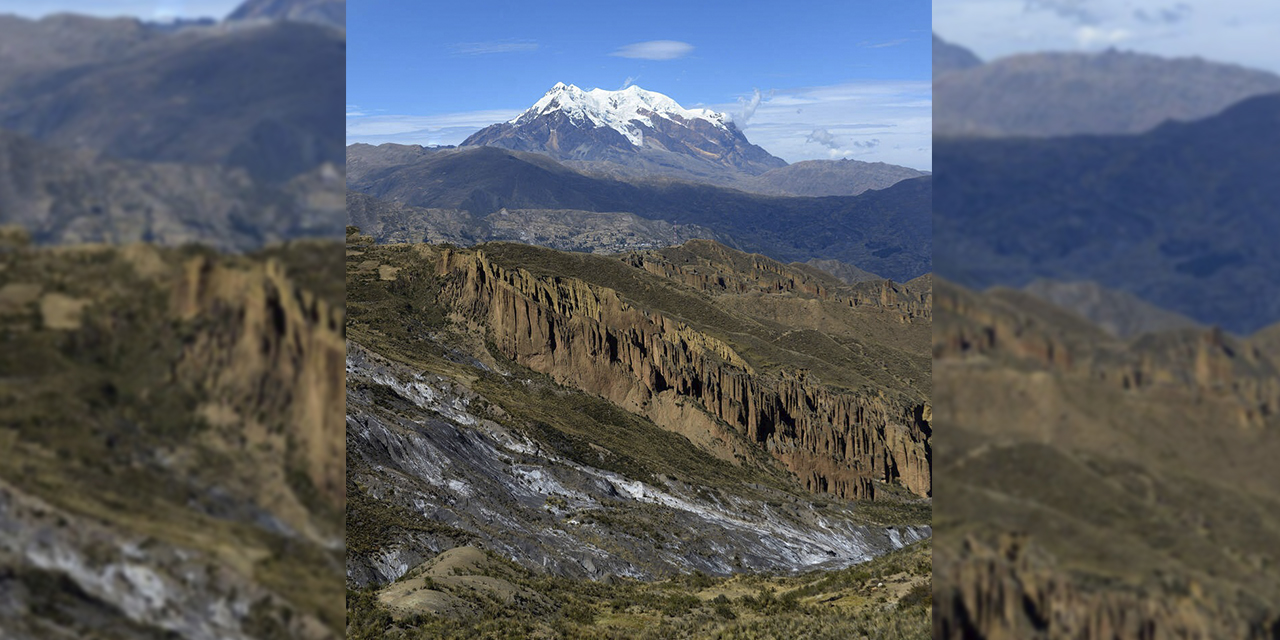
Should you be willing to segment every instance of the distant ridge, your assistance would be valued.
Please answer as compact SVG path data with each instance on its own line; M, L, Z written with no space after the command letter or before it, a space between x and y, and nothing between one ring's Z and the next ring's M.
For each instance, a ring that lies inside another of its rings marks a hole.
M1211 116L1246 98L1280 91L1280 76L1268 72L1193 58L1172 59L1143 54L1110 50L1099 53L1039 53L1014 55L975 66L952 66L948 73L938 74L935 66L934 99L934 135L953 136L1056 136L1082 134L1144 133L1168 120L1189 121Z

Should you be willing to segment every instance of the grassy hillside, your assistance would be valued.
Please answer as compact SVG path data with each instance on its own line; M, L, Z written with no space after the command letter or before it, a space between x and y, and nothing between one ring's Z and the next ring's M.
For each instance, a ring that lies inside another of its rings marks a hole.
M384 588L348 592L348 638L487 638L530 637L648 639L677 637L696 639L810 638L833 639L867 636L887 639L928 638L931 626L931 545L925 541L849 569L792 576L743 575L726 578L692 574L657 582L616 581L603 583L539 576L476 548L464 547L448 551Z

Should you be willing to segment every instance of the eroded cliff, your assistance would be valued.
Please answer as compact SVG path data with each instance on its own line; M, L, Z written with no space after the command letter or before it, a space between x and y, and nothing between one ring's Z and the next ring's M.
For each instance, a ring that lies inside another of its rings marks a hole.
M260 637L332 638L342 633L340 576L343 544L344 450L340 441L344 358L342 297L335 242L304 242L277 246L249 256L227 255L196 247L173 249L145 245L32 248L21 237L7 237L0 251L0 473L0 619L20 637L84 636L114 628L128 637L239 638Z
M613 289L576 278L541 275L499 263L480 251L442 250L435 274L445 279L442 296L452 313L473 323L507 357L566 384L606 398L731 459L746 457L739 439L764 448L796 474L809 490L851 498L874 498L876 482L899 483L922 497L931 493L928 406L917 394L865 384L852 388L827 384L805 368L780 367L767 356L780 357L781 348L753 337L751 327L730 327L728 331L697 328L660 309L642 308ZM706 303L706 299L680 289L666 296L668 304L707 323L715 320L685 306ZM631 255L622 262L641 266L647 274L661 270L653 261ZM686 274L679 281L709 282ZM752 324L752 319L733 318L739 324ZM822 294L820 286L804 292ZM750 360L741 353L752 349Z

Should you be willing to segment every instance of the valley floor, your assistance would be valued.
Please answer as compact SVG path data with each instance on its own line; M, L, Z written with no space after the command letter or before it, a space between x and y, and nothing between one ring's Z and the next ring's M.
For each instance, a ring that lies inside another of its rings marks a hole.
M840 639L868 637L891 639L929 637L932 623L931 541L925 540L844 570L813 572L791 577L762 574L711 577L698 572L667 580L648 582L632 580L592 581L539 575L472 547L453 548L387 587L348 591L348 638L614 638L618 639L699 638L733 639L786 638Z

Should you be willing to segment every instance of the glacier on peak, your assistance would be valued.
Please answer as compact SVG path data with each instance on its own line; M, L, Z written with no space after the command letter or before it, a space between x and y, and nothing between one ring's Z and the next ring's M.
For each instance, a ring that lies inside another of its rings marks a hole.
M635 85L615 91L596 88L588 91L571 84L559 82L531 107L507 123L518 125L557 111L564 112L573 122L588 122L595 127L607 127L619 132L637 147L643 146L643 127L654 128L652 116L678 121L704 120L719 129L728 130L730 115L706 109L686 109L665 94L645 90Z

